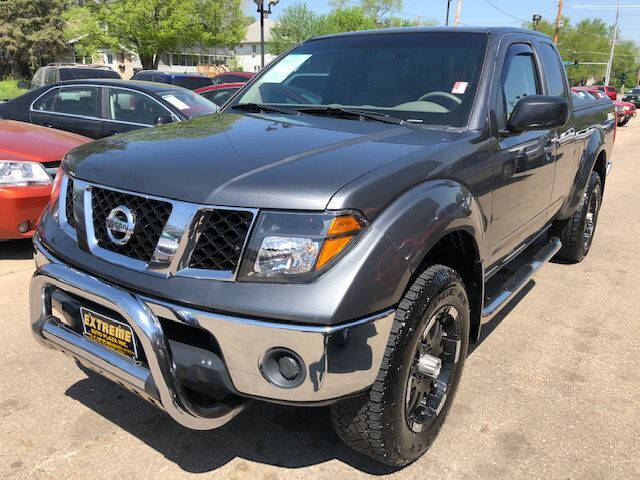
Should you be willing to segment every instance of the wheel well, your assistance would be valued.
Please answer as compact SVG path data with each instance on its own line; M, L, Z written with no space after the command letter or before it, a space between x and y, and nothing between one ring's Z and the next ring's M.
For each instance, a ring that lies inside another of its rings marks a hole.
M606 159L606 154L603 150L598 156L594 165L593 171L599 174L602 187L602 192L604 192L605 181L606 177L606 168L607 164Z
M462 278L469 297L471 315L470 336L470 341L475 342L479 337L483 290L483 273L477 245L472 235L465 231L459 230L447 234L436 243L427 254L414 274L418 275L430 264L439 264L447 266L457 271Z

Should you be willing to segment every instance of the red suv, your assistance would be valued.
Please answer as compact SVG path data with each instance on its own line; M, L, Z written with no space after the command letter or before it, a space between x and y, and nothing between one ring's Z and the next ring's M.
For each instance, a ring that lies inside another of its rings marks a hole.
M617 90L615 86L612 86L598 85L593 87L597 89L598 90L604 92L611 100L616 101L617 99Z

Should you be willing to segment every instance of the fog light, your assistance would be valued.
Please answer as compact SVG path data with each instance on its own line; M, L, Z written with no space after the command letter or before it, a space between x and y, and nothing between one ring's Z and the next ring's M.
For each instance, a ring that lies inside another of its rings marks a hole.
M288 380L293 380L299 376L300 372L300 366L296 360L292 357L288 355L284 355L278 360L279 370L283 377Z
M23 221L17 227L19 232L24 234L24 233L28 232L31 228L30 223L29 221Z
M304 382L306 376L304 363L301 357L291 350L279 347L268 350L264 355L260 365L260 369L264 377L269 383L282 388L294 388L300 385Z

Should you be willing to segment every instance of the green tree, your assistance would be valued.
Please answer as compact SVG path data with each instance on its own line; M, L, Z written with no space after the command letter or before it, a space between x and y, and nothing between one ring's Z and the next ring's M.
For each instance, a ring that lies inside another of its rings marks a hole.
M74 34L80 36L87 33L86 49L95 47L96 24L105 30L107 36L119 45L137 51L144 69L156 69L161 56L183 47L190 47L197 45L204 47L230 47L238 44L246 33L247 20L242 11L242 0L90 0L85 3L82 13L75 13L74 19L79 21L70 24L67 36Z
M558 50L565 61L573 62L577 60L579 65L577 68L571 65L567 66L567 72L569 80L572 85L580 85L591 81L602 82L606 74L606 63L609 57L613 27L609 25L600 19L583 19L575 25L571 24L570 19L564 18L564 26L559 33ZM634 83L637 67L636 59L640 54L638 48L634 42L629 40L623 40L618 36L616 46L610 83L620 88L626 79L627 85ZM554 24L542 20L537 26L538 30L552 37L555 30ZM591 62L601 63L601 65L584 65ZM524 25L531 28L531 24Z
M352 7L348 8L338 8L326 15L321 23L322 34L338 33L352 31L372 29L377 27L375 20L371 15L367 14L363 8L359 7Z
M376 17L375 11L361 6L355 6L349 7L339 6L326 15L321 15L314 12L304 4L296 4L285 9L280 17L271 30L271 40L267 46L269 53L280 54L295 45L309 38L321 35L353 31L389 27L404 27L427 24L416 21L389 16L381 20Z
M54 61L68 53L69 46L63 33L64 23L63 15L68 7L68 0L0 0L0 77L11 75L17 77L27 78L41 65Z
M294 4L284 10L278 20L271 29L271 39L267 45L267 49L270 53L278 55L293 46L305 40L322 34L324 30L324 16L315 13L304 4Z
M397 11L401 10L403 4L402 0L361 0L359 3L366 14L372 17L376 23L380 23L384 16L393 11ZM344 9L352 2L349 0L331 0L330 3L335 9Z

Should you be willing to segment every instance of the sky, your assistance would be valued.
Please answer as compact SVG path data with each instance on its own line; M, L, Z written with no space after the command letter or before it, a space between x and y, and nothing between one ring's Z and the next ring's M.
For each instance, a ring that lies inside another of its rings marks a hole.
M542 15L545 20L555 22L558 0L463 0L460 22L464 25L486 25L521 26L523 21L529 21L534 13ZM563 15L569 17L574 24L585 18L602 18L606 23L614 24L616 10L616 0L564 0ZM394 16L409 18L423 17L444 25L446 14L447 0L403 0L402 11L394 12ZM640 0L620 0L620 27L622 37L635 40L640 46ZM305 3L319 13L327 13L331 8L328 0L281 0L273 9L275 19L287 7L297 3ZM256 15L253 1L245 0L247 13ZM450 17L452 23L457 0L452 0ZM359 0L350 0L350 4L357 5Z

